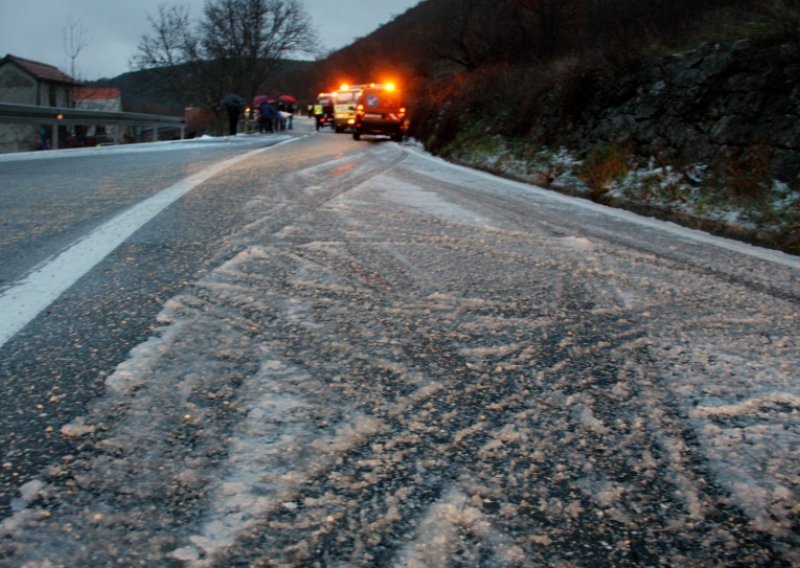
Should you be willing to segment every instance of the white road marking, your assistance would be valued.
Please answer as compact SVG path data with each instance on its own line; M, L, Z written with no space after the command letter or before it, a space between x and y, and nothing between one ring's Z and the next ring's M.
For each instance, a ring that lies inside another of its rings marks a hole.
M65 250L36 268L23 279L0 295L0 347L26 326L29 322L56 300L73 284L139 229L171 204L199 185L233 165L280 145L297 140L293 138L284 142L242 154L215 164L166 188L153 196L133 206L76 241Z

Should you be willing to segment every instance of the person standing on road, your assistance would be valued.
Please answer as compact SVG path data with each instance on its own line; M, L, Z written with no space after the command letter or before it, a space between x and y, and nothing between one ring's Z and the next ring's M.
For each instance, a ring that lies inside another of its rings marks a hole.
M274 131L274 127L277 110L268 100L261 105L260 110L261 118L264 129L266 132L271 133Z
M263 111L263 105L264 107L263 103L262 105L258 107L258 128L259 134L263 134L265 131L265 123Z
M282 100L278 100L277 105L276 126L276 130L281 131L285 130L286 125L285 112L285 104Z
M314 115L316 124L316 130L318 131L320 130L322 117L324 112L323 105L319 103L314 105L313 110Z
M225 96L222 102L227 111L229 124L229 135L236 135L238 122L241 112L241 108L244 103L244 99L235 93L230 93Z

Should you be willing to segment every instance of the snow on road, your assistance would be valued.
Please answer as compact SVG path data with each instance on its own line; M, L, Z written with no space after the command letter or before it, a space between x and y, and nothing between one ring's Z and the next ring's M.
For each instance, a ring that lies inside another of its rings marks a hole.
M2 521L0 564L37 566L102 564L214 566L372 566L799 565L800 547L797 530L800 496L799 266L790 257L747 253L675 233L656 222L632 222L565 198L550 199L522 186L443 165L395 145L367 144L323 165L280 172L282 188L248 204L246 227L235 236L241 252L164 306L161 329L108 378L108 394L85 416L61 429L75 441L75 452L22 488L14 515Z

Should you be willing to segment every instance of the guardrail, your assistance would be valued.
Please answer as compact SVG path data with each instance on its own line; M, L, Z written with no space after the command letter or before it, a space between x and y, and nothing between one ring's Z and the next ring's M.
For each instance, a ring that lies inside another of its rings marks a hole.
M51 144L54 149L58 148L58 125L80 125L84 126L109 125L117 126L114 130L114 144L120 144L120 126L148 126L153 128L153 138L155 142L158 138L158 128L162 127L179 128L181 140L185 135L185 119L181 117L135 113L100 111L75 108L51 107L5 103L0 102L0 122L21 124L53 126Z

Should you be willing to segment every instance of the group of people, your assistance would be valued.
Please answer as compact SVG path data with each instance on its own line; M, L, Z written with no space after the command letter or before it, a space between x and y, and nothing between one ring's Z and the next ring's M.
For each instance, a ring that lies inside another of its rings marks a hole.
M259 133L281 131L293 128L293 119L294 111L293 104L280 100L275 103L265 99L258 108ZM238 124L245 101L242 97L231 92L221 101L227 112L229 124L229 134L233 136L237 133Z
M294 109L292 104L288 104L283 101L278 101L276 105L268 101L264 101L259 108L259 116L258 121L260 133L269 132L282 131L293 128L293 121Z

